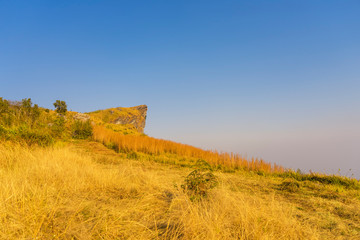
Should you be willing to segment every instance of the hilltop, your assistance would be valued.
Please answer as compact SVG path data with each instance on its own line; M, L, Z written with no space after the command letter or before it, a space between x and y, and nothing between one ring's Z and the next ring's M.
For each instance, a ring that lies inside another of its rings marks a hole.
M212 239L360 239L360 184L358 180L339 176L314 173L305 174L268 163L261 159L245 158L238 154L208 151L188 145L146 136L143 132L145 125L147 107L143 105L130 108L112 108L83 114L66 111L66 104L60 101L55 110L41 108L27 99L17 102L10 102L0 98L0 191L0 239Z
M98 123L105 123L110 124L121 125L137 131L143 133L144 131L147 113L147 105L141 105L127 108L123 107L113 108L86 113L90 115L92 120Z

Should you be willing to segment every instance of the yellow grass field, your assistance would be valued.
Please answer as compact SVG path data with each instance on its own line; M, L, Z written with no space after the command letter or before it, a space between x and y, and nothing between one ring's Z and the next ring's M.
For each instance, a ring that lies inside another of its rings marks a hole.
M0 142L0 239L360 239L360 197L359 190L352 190L339 186L324 185L313 182L302 182L298 191L290 192L281 189L282 178L261 176L245 171L233 173L213 172L219 178L219 185L211 191L207 198L199 201L191 201L179 186L193 169L149 161L125 159L113 151L96 142L80 141L67 143L58 143L52 147L45 148L21 146L15 143Z

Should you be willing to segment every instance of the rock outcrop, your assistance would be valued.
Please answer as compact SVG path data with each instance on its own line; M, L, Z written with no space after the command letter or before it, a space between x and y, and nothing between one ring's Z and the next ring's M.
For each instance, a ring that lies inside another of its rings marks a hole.
M144 131L146 121L147 111L147 105L141 105L137 106L128 108L122 107L106 109L88 113L92 120L98 121L109 124L124 125L132 125L138 132L143 133Z
M78 113L73 116L74 119L82 122L86 122L86 121L90 120L90 115L82 113Z
M130 113L126 115L120 116L111 123L118 124L130 124L134 126L138 131L143 133L144 131L146 121L147 111L147 106L146 105L142 105L129 108L138 111L138 113L136 114ZM124 111L124 108L119 108L118 107L119 111Z

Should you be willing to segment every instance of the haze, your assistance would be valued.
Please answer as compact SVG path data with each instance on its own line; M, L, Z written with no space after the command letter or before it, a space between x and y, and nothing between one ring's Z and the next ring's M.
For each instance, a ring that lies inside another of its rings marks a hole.
M291 168L336 173L340 170L341 174L360 178L360 27L360 1L95 1L52 2L48 1L1 1L0 6L0 96L8 99L17 100L28 97L43 107L52 108L52 103L57 99L65 100L71 110L84 112L118 106L133 106L147 103L149 107L146 131L148 135L198 146L203 148L237 152L249 156L253 156Z

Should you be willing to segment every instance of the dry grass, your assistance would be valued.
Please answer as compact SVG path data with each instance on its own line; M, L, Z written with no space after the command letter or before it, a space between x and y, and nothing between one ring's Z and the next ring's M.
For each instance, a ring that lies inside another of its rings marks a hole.
M353 218L358 217L358 201L354 198L347 198L346 204L313 197L278 191L276 187L281 183L279 179L263 177L249 173L235 174L216 172L220 183L205 200L193 202L178 188L191 169L137 160L122 159L112 151L98 144L84 141L76 145L58 145L52 148L30 148L11 143L0 143L0 239L359 239L356 230L357 222L348 216L350 210L355 211ZM348 222L337 220L329 209L328 216L323 212L326 208L332 209L342 216L347 216ZM308 205L309 211L298 210L299 206L304 208ZM310 207L317 208L318 215ZM341 229L346 233L342 238ZM356 227L351 228L346 224L351 224ZM353 192L354 197L359 192Z
M281 173L285 170L280 166L266 162L261 159L247 159L238 154L230 153L220 153L216 151L207 151L188 145L165 140L158 139L146 136L130 135L125 135L112 131L101 126L95 126L93 132L93 138L97 141L104 143L106 145L113 145L117 151L124 152L139 152L151 155L173 154L179 156L187 158L197 158L206 160L210 164L216 167L223 166L232 169L243 169L256 171L260 171L268 173Z

